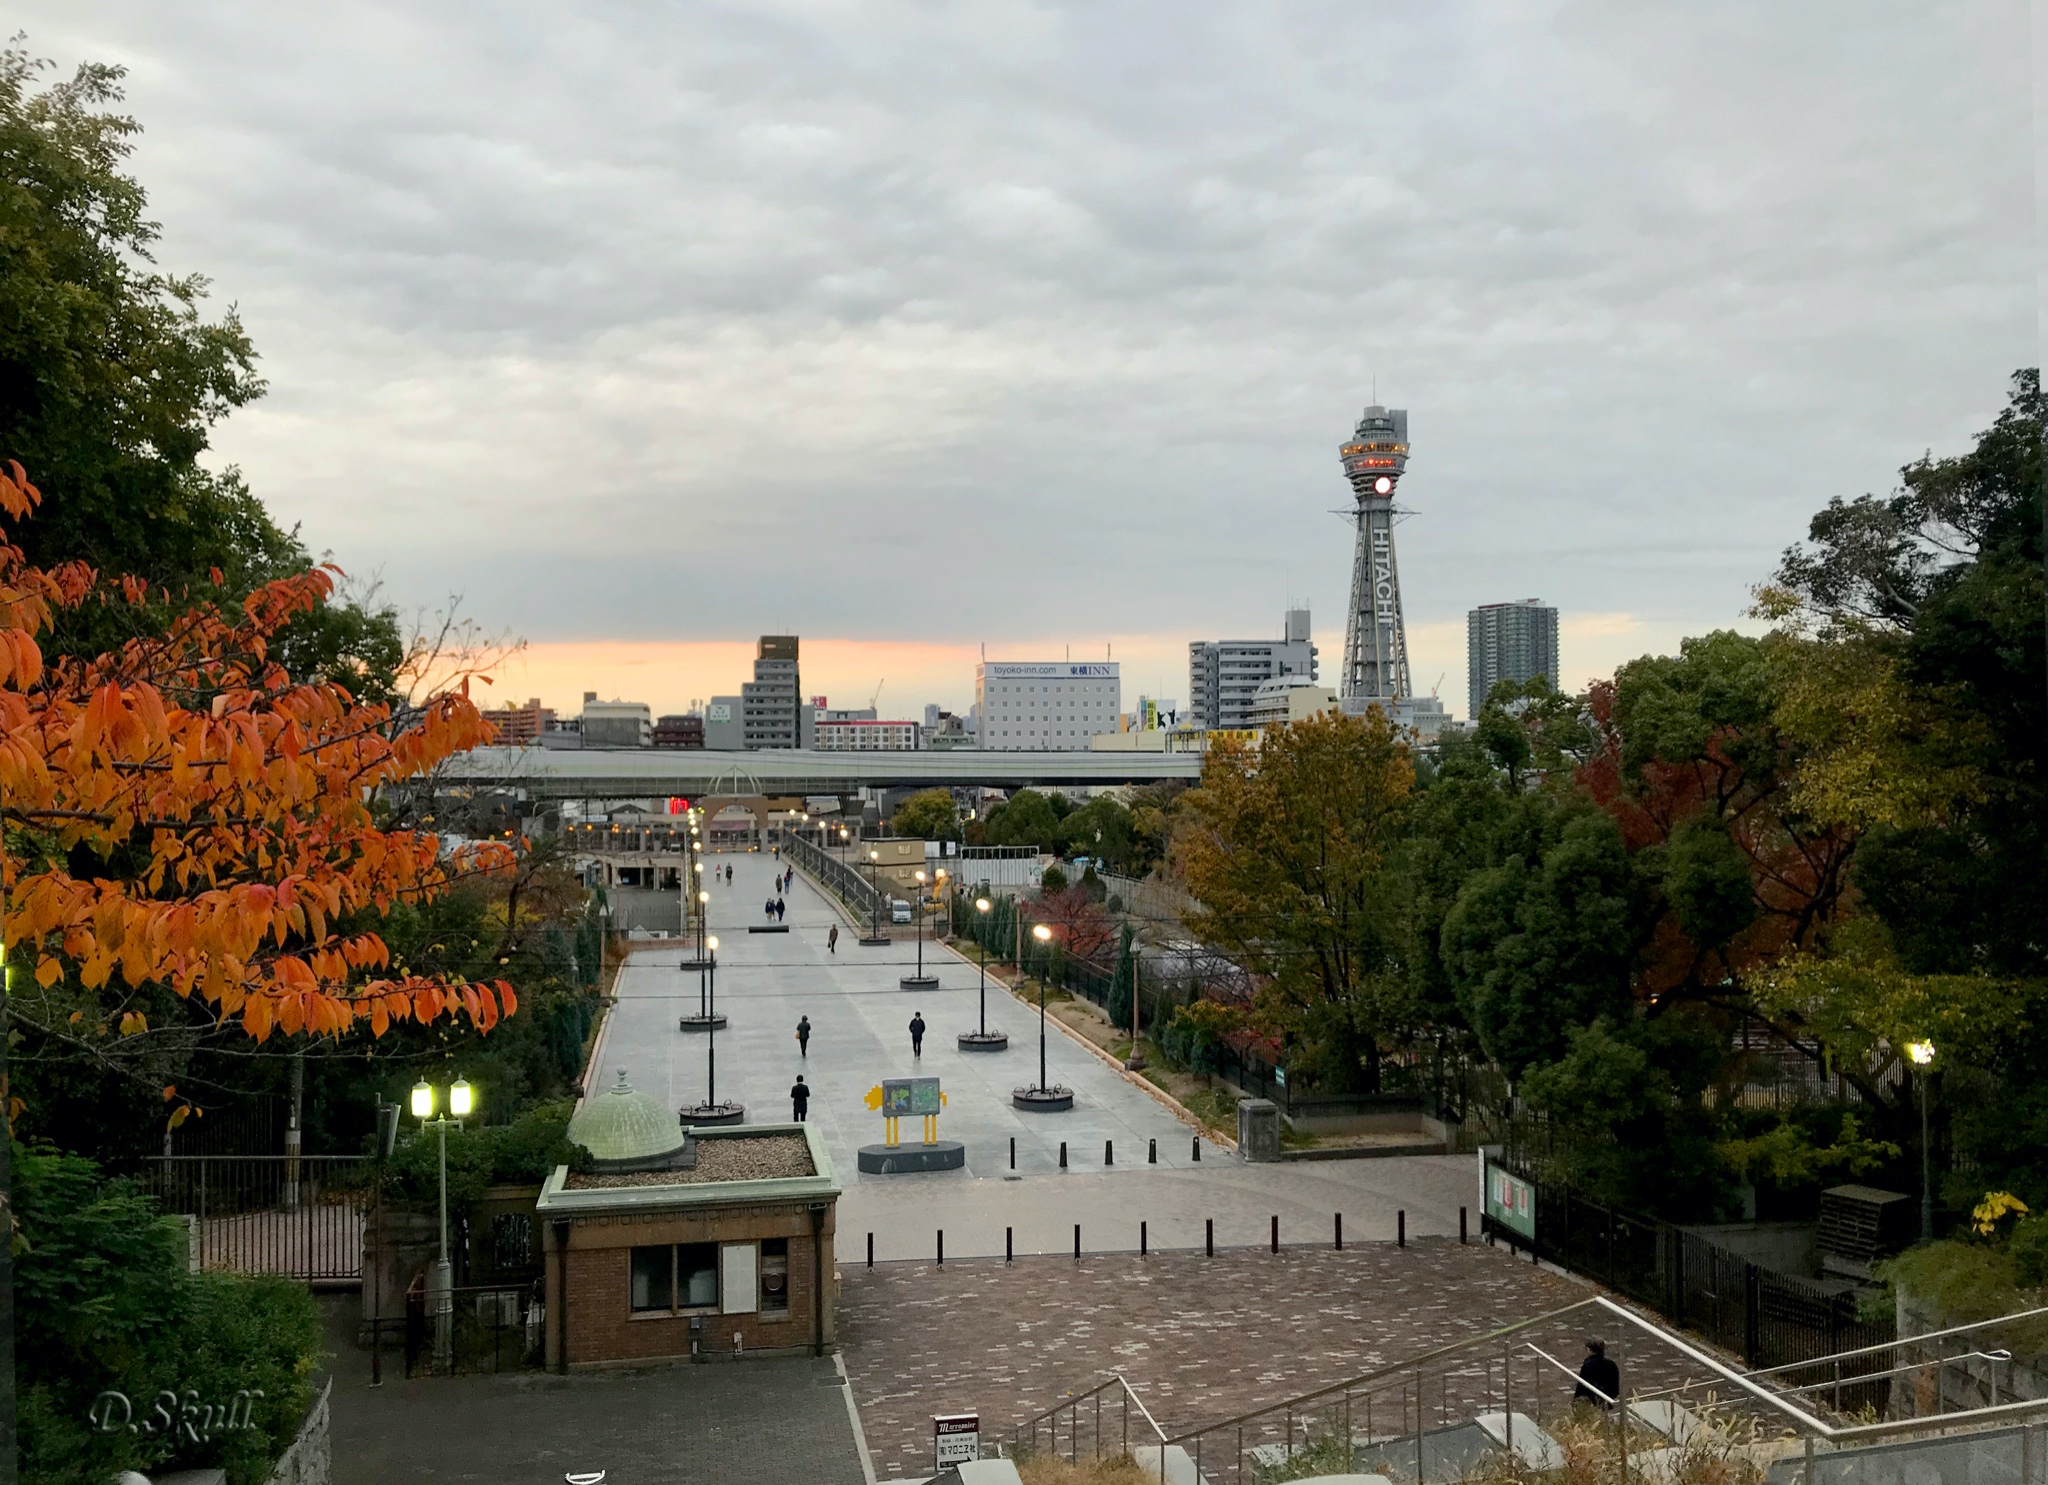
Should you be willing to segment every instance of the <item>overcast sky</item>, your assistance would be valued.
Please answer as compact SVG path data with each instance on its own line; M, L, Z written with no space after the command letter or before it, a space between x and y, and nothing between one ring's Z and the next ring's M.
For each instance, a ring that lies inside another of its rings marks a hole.
M972 659L1103 653L1125 660L1125 690L1185 699L1187 640L1273 633L1288 599L1313 603L1327 674L1336 672L1351 560L1337 452L1371 394L1410 411L1413 452L1398 540L1417 681L1464 713L1464 611L1481 602L1539 596L1562 607L1568 681L1741 616L1753 585L1827 497L1882 489L1920 451L1955 452L1998 411L2009 372L2036 360L2028 0L1589 3L1072 4L404 5L18 0L12 13L38 55L124 63L166 268L204 271L246 319L273 390L216 439L283 520L409 605L460 592L467 612L534 645L506 688L571 705L585 686L669 706L736 687L754 634L803 634L809 687L860 699L886 677L885 712L970 699Z

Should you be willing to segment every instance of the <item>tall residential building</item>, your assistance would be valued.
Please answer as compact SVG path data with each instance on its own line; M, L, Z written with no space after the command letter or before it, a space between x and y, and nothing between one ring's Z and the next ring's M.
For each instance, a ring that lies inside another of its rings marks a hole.
M798 637L765 635L759 639L753 680L741 686L742 743L746 750L801 748L811 741L812 728L807 699L802 696L798 662Z
M1090 750L1092 735L1117 731L1120 708L1120 671L1118 662L984 662L976 667L976 709L981 749L1049 751Z
M1318 652L1310 637L1310 612L1305 608L1286 610L1281 640L1198 641L1190 643L1190 723L1198 729L1242 729L1254 725L1251 718L1254 697L1261 683L1279 676L1301 676L1313 681L1318 676Z
M587 749L610 748L644 748L650 746L653 724L651 709L645 702L599 701L596 692L585 691L581 720L582 746Z
M1407 411L1368 405L1350 441L1340 447L1341 465L1354 490L1356 542L1343 671L1338 692L1344 711L1355 714L1374 704L1390 711L1412 694L1405 640L1405 625L1393 536L1395 491L1405 471L1409 453Z
M1556 688L1559 679L1558 610L1534 599L1485 605L1468 612L1468 687L1471 718L1476 720L1493 685L1502 680L1526 681L1541 674Z
M496 743L505 747L532 744L557 721L555 711L542 705L537 697L523 704L483 711L482 716L496 727Z

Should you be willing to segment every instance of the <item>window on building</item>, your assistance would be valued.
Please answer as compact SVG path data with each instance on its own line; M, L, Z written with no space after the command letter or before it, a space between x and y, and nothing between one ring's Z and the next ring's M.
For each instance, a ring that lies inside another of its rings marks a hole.
M632 1248L630 1267L631 1279L630 1308L635 1313L667 1313L715 1307L719 1304L718 1247L714 1242Z
M788 1242L786 1238L762 1240L760 1258L760 1310L765 1316L786 1313L789 1307L789 1265Z

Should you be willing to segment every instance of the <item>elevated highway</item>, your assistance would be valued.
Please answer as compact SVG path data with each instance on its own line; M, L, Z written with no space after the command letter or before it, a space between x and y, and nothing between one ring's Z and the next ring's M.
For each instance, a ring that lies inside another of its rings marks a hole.
M452 758L435 774L438 788L518 791L529 799L622 799L665 796L734 798L851 794L861 789L983 786L1006 789L1147 784L1166 780L1197 781L1203 755L1190 752L1024 752L949 750L858 753L811 750L718 751L677 749L558 750L535 747L485 747Z

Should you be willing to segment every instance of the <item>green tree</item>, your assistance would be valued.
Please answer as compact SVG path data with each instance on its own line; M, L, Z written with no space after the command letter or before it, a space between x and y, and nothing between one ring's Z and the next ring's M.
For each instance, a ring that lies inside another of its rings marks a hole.
M957 807L950 791L942 788L932 788L912 794L899 805L891 821L892 827L899 836L928 840L956 840L960 838L960 821Z
M1062 815L1067 812L1056 808L1054 801L1065 804L1064 797L1025 788L1017 791L1008 801L992 810L987 820L984 837L986 844L1030 847L1041 850L1057 849Z
M1641 885L1614 820L1580 801L1527 794L1514 802L1498 825L1491 864L1468 877L1444 919L1441 940L1443 965L1463 1011L1486 1053L1511 1077L1561 1054L1572 1032L1598 1018L1623 1016L1632 1004L1631 972L1642 937Z
M70 1485L79 1480L111 1479L117 1471L222 1465L235 1485L258 1485L295 1433L310 1397L310 1377L322 1347L318 1313L305 1287L283 1279L188 1272L185 1231L127 1182L106 1179L88 1159L14 1144L16 1354L26 1361L20 1398L20 1475L26 1485ZM139 1421L159 1393L194 1391L202 1402L225 1404L240 1390L261 1391L249 1429L224 1432L196 1445L173 1434L97 1433L87 1422L93 1398L110 1388L134 1398Z
M1183 826L1176 839L1177 865L1199 907L1188 927L1237 958L1264 986L1254 1009L1262 1030L1279 1039L1290 1066L1320 1086L1341 1091L1379 1088L1382 1056L1410 1024L1399 887L1389 859L1403 836L1415 782L1411 753L1389 722L1375 711L1362 718L1323 715L1268 734L1257 751L1227 742L1207 754L1201 784L1182 798Z

